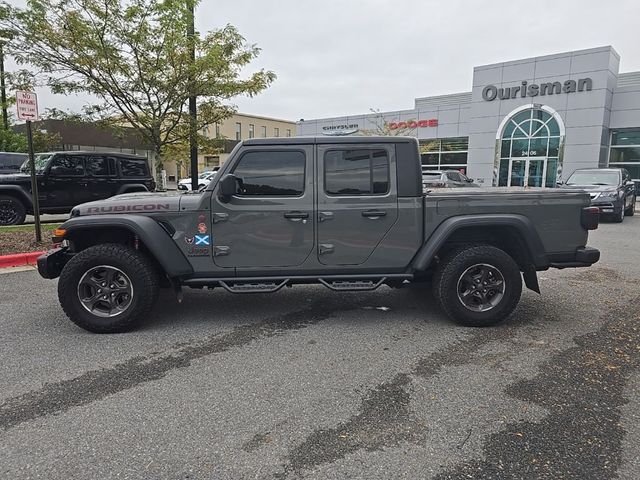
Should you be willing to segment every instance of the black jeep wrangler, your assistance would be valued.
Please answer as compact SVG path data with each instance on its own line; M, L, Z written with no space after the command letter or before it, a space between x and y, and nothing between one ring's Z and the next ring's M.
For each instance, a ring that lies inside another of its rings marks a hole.
M151 174L146 158L127 154L73 151L74 152L54 152L38 154L35 159L35 165L38 184L38 193L41 213L51 213L55 214L68 213L76 205L96 200L102 200L121 193L155 191L155 182ZM20 173L0 176L0 225L13 225L23 223L27 214L33 214L29 165L27 160L21 167Z

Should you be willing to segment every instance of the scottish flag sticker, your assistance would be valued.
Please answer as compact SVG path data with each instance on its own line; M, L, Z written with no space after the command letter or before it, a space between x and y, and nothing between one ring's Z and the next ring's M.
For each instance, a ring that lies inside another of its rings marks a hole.
M195 235L195 245L198 246L209 246L210 244L210 236L208 235Z

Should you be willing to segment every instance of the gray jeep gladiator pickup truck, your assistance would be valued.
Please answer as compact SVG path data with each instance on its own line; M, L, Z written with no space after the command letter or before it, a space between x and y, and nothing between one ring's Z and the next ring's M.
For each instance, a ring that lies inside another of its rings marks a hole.
M452 320L467 326L490 326L509 316L520 299L523 278L526 286L539 293L536 272L550 268L587 267L598 261L599 251L587 246L588 230L598 228L599 215L586 192L554 189L453 189L423 193L420 156L416 139L403 137L322 137L254 139L239 143L212 182L201 193L177 194L140 193L123 195L74 207L70 219L60 226L53 240L60 246L37 259L40 275L52 279L59 276L58 293L62 308L74 323L93 332L122 332L133 328L150 313L161 286L172 287L182 301L182 287L220 287L232 293L274 292L292 284L318 283L337 291L365 291L384 285L399 287L410 282L431 282L435 299Z

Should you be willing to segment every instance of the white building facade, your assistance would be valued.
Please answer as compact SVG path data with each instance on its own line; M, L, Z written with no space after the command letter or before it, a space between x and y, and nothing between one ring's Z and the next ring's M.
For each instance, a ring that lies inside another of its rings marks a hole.
M456 169L462 171L482 185L553 187L578 168L614 166L626 168L636 181L640 181L640 72L619 73L619 55L611 46L596 48L475 67L471 92L415 99L414 109L300 121L297 127L297 136L388 132L416 136L419 140L424 169Z

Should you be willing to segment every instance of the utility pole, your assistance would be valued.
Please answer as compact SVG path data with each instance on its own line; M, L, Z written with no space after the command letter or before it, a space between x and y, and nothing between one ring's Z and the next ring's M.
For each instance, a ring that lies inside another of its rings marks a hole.
M187 35L189 40L190 46L191 71L189 80L190 86L189 106L190 122L190 156L192 191L197 191L199 182L198 175L198 156L197 133L197 116L196 95L193 74L193 66L195 62L195 4L194 0L187 0L188 6L188 20Z

